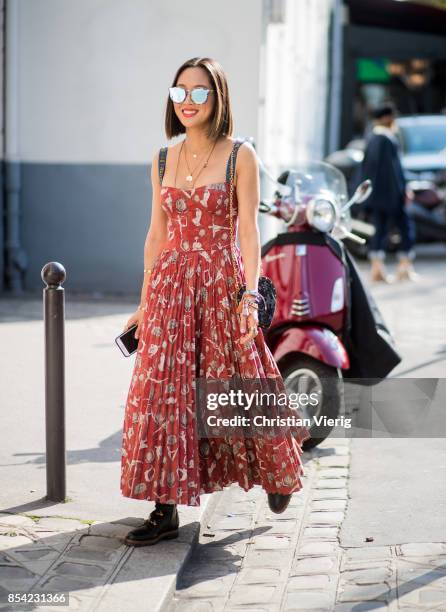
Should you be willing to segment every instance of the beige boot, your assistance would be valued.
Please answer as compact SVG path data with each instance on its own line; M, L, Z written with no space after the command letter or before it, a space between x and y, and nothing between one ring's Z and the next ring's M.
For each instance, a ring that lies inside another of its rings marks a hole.
M385 268L384 262L381 258L377 257L371 257L371 280L374 282L380 282L391 283L391 278L387 274Z
M419 280L419 275L415 271L412 264L411 259L407 257L403 257L399 260L395 275L398 281L402 281L406 280L415 281Z

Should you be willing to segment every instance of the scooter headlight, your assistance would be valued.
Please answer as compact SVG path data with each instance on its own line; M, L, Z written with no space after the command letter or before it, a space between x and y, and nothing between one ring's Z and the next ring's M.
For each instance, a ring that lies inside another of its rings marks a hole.
M322 232L330 232L334 227L336 220L336 208L332 201L325 198L315 198L308 203L306 210L307 221L313 227Z

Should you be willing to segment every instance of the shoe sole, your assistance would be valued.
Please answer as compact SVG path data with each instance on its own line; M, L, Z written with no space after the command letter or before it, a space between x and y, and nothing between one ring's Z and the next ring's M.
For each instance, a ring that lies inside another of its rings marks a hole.
M271 511L272 512L276 514L282 514L288 507L291 501L292 497L292 494L288 499L285 505L280 508L274 508L270 506L269 501L268 502L268 506Z
M274 509L270 507L268 508L275 514L281 514L288 508L289 504L288 502L288 504L279 510L280 509Z
M124 539L124 543L130 546L134 546L135 547L151 545L155 544L163 539L173 539L178 537L180 531L176 530L174 531L164 532L155 538L150 540L135 540L127 538Z

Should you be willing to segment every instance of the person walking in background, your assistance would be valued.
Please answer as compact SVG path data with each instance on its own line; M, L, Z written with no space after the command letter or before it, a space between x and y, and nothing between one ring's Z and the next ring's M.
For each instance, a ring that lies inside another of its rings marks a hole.
M398 262L395 276L399 280L416 280L417 276L413 268L412 262L415 256L413 248L414 242L414 228L405 208L406 196L405 178L399 155L399 143L396 133L396 125L395 120L396 110L393 102L386 102L377 107L373 112L374 125L366 140L366 147L364 157L360 169L361 180L368 178L372 180L373 190L366 204L367 209L371 211L375 232L371 240L368 256L371 262L371 277L373 281L380 281L389 282L393 279L386 274L384 262L385 258L385 243L388 231L392 226L396 226L400 232L401 244L396 254Z

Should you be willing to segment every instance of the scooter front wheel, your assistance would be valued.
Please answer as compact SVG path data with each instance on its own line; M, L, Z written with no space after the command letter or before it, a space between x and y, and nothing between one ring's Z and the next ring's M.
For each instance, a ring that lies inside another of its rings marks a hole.
M304 442L302 446L303 450L309 450L319 444L330 435L334 427L329 421L338 417L342 402L342 379L338 369L326 365L306 355L297 354L287 360L286 364L278 364L283 378L287 393L299 394L299 398L309 397L311 402L304 406L302 401L298 403L303 417L309 419L309 430L311 437Z

